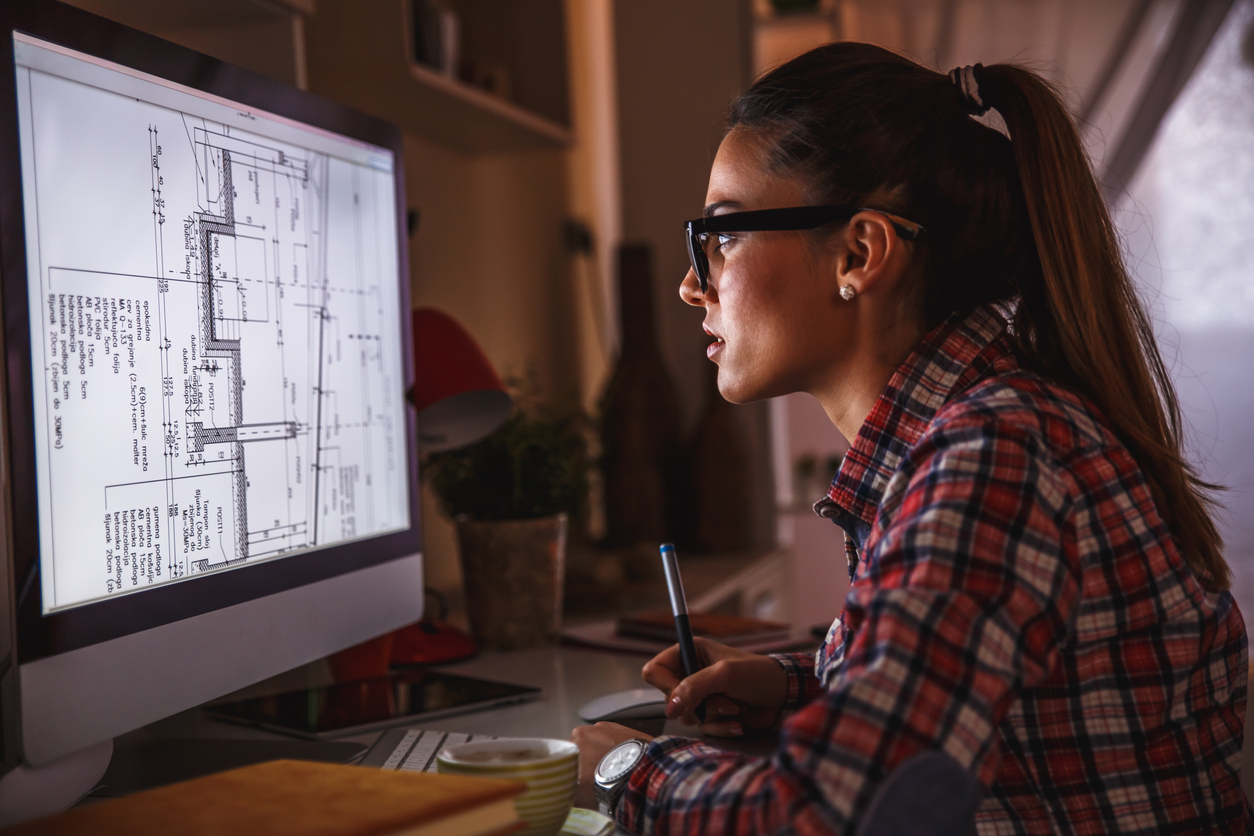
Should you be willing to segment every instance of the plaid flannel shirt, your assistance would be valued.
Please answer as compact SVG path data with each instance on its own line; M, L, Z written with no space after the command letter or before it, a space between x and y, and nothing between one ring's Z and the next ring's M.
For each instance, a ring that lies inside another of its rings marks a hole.
M844 610L816 657L778 656L788 675L789 695L777 753L769 759L734 755L688 738L658 737L648 748L615 811L621 827L643 833L850 833L882 778L895 766L920 751L942 750L968 768L986 790L976 818L980 834L1248 833L1252 816L1239 782L1248 663L1245 624L1230 594L1205 591L1182 559L1135 462L1088 402L1019 366L999 314L983 307L931 331L896 373L869 414L818 511L845 527L853 579Z

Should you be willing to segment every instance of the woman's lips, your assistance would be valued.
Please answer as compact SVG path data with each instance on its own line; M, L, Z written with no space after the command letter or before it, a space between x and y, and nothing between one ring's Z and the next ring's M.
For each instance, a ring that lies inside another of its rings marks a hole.
M704 332L708 335L715 338L715 342L711 344L707 347L707 358L712 359L724 348L726 344L725 339L712 331L709 326L703 323L702 327Z

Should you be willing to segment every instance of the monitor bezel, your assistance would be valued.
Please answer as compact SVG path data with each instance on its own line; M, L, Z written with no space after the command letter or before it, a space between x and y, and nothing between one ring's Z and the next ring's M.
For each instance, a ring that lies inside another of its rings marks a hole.
M0 14L0 168L0 299L3 303L11 521L10 548L19 663L26 663L104 642L405 557L421 551L415 412L407 403L405 411L410 527L405 530L220 572L45 615L42 610L37 508L30 330L17 114L14 31L254 108L390 150L394 154L400 328L405 392L414 382L409 285L402 131L392 124L274 80L83 11L47 1L5 5Z

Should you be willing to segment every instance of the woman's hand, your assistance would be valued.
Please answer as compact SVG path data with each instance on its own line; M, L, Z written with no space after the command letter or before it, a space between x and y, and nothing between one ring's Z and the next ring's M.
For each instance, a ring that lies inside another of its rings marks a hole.
M580 726L573 729L571 739L579 748L579 781L574 806L596 810L597 806L593 787L595 770L601 759L616 746L628 740L637 739L648 741L653 738L633 729L615 723L601 722L593 726Z
M666 715L669 719L680 718L688 725L699 725L694 711L702 701L706 701L705 722L700 724L701 733L718 736L738 736L749 730L763 730L773 728L778 719L787 693L787 677L782 665L770 657L749 653L698 637L695 642L702 669L686 679L678 644L668 648L646 664L641 672L645 681L668 694Z

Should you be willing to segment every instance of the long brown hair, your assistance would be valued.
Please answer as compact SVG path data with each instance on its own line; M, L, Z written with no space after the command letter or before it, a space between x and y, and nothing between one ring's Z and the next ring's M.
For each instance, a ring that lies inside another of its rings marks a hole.
M861 204L870 199L921 224L929 231L916 245L921 313L928 326L981 304L994 304L1011 313L1011 329L1027 366L1083 395L1096 405L1142 469L1159 512L1189 566L1204 586L1216 592L1230 588L1231 578L1213 516L1215 486L1202 481L1184 456L1182 411L1147 317L1122 259L1116 233L1073 122L1056 91L1036 73L1011 63L976 68L980 97L1003 117L1009 137L969 117L965 98L949 78L887 50L866 44L838 43L816 48L766 75L734 102L727 127L760 131L770 139L770 164L811 184L816 201Z

